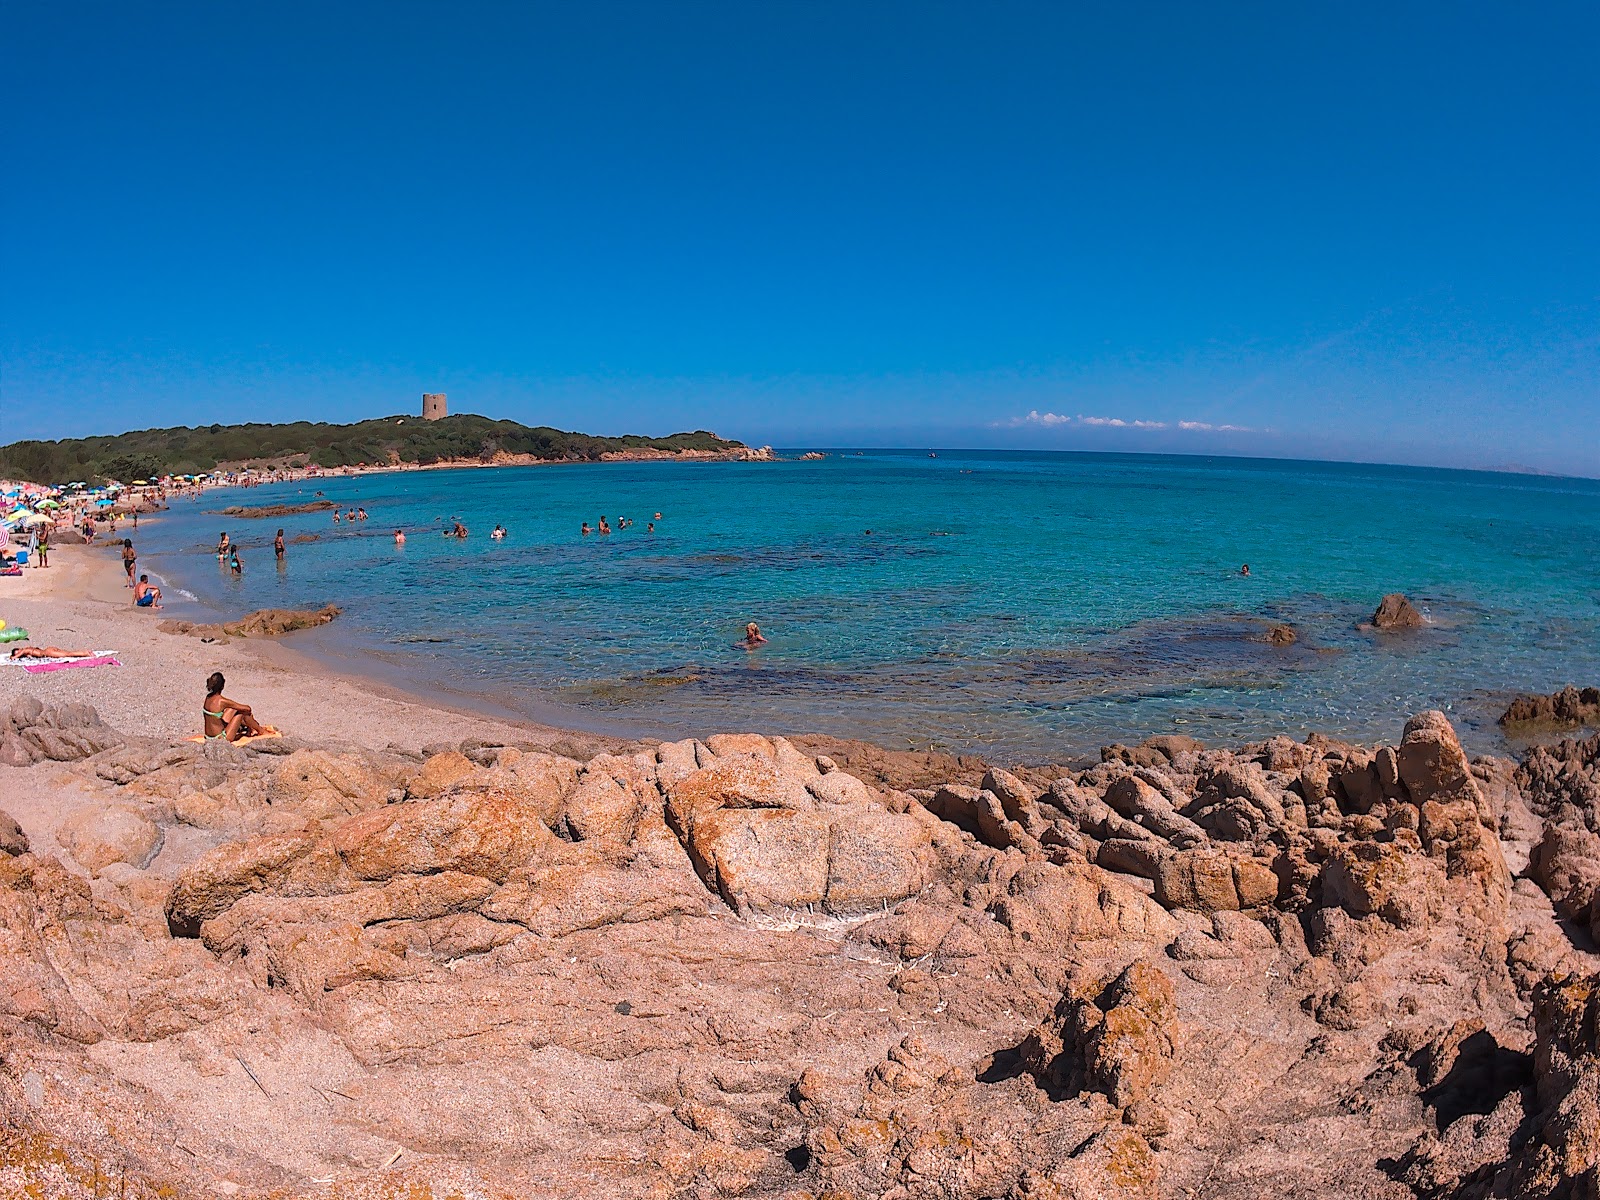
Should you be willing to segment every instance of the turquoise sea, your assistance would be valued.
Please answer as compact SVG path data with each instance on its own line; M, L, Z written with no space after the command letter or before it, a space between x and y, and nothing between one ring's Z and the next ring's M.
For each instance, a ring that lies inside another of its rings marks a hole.
M477 699L545 721L675 736L725 730L810 731L991 754L1007 760L1066 760L1108 743L1177 730L1216 743L1315 730L1362 740L1397 736L1406 714L1431 706L1450 712L1475 750L1504 750L1493 720L1512 693L1600 682L1600 482L1571 479L1360 465L1188 457L926 450L833 452L819 462L601 464L398 472L211 493L138 532L141 561L194 599L168 608L235 615L260 607L344 606L336 624L296 639L302 647L417 690ZM345 507L364 506L371 520L334 526L328 513L249 521L215 515L225 505L311 501L319 490ZM1356 629L1388 591L1406 591L1433 623L1415 634L1380 634ZM223 573L210 550L223 528L245 549L242 578ZM1256 640L1272 620L1293 625L1300 641L1282 650ZM771 642L753 654L736 645L746 621L758 621ZM300 541L277 568L269 544L278 526ZM635 523L606 537L579 534L602 515ZM471 531L464 542L440 535L458 517Z

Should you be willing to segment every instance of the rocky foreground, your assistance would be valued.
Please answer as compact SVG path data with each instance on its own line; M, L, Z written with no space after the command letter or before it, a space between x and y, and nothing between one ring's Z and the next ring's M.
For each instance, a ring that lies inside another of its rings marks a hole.
M1421 713L1394 747L1276 739L1225 753L1172 737L1109 750L1093 769L1016 772L734 735L582 761L480 742L382 754L288 744L180 746L122 735L88 710L23 701L0 719L0 761L59 774L57 808L0 830L0 1194L51 1197L1138 1197L1363 1196L1585 1198L1600 1196L1600 737L1533 751L1523 763L1467 758L1442 714Z

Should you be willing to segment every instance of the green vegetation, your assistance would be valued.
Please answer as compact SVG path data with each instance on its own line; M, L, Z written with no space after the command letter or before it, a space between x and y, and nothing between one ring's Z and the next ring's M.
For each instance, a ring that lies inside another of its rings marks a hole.
M669 451L733 449L742 445L703 431L653 438L639 436L601 437L462 414L431 422L412 416L375 419L347 425L316 423L217 425L135 431L118 435L56 441L23 441L0 447L0 477L51 483L151 478L164 474L189 474L253 464L341 466L491 459L496 453L525 454L552 461L593 461L610 452L650 448Z

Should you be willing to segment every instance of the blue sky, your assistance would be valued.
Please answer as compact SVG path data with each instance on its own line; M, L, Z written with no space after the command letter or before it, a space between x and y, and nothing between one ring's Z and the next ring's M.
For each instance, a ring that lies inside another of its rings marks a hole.
M609 434L705 427L750 441L784 444L976 445L1244 453L1541 469L1600 476L1600 71L1600 9L1591 4L1476 5L672 3L56 4L17 1L0 7L5 236L0 361L0 440L228 420L353 419L412 408L423 390L448 391L453 408Z

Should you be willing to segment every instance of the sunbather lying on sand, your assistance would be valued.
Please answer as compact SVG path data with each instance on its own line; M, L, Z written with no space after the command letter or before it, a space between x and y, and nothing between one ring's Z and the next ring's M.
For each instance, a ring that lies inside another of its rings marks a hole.
M261 725L253 715L251 707L228 699L222 694L226 678L218 671L207 678L207 693L202 707L204 735L207 741L222 739L232 742L247 736L259 736L278 732L273 727Z
M37 646L26 645L12 648L10 652L10 659L69 659L94 657L95 652L90 650L71 650L53 646Z

